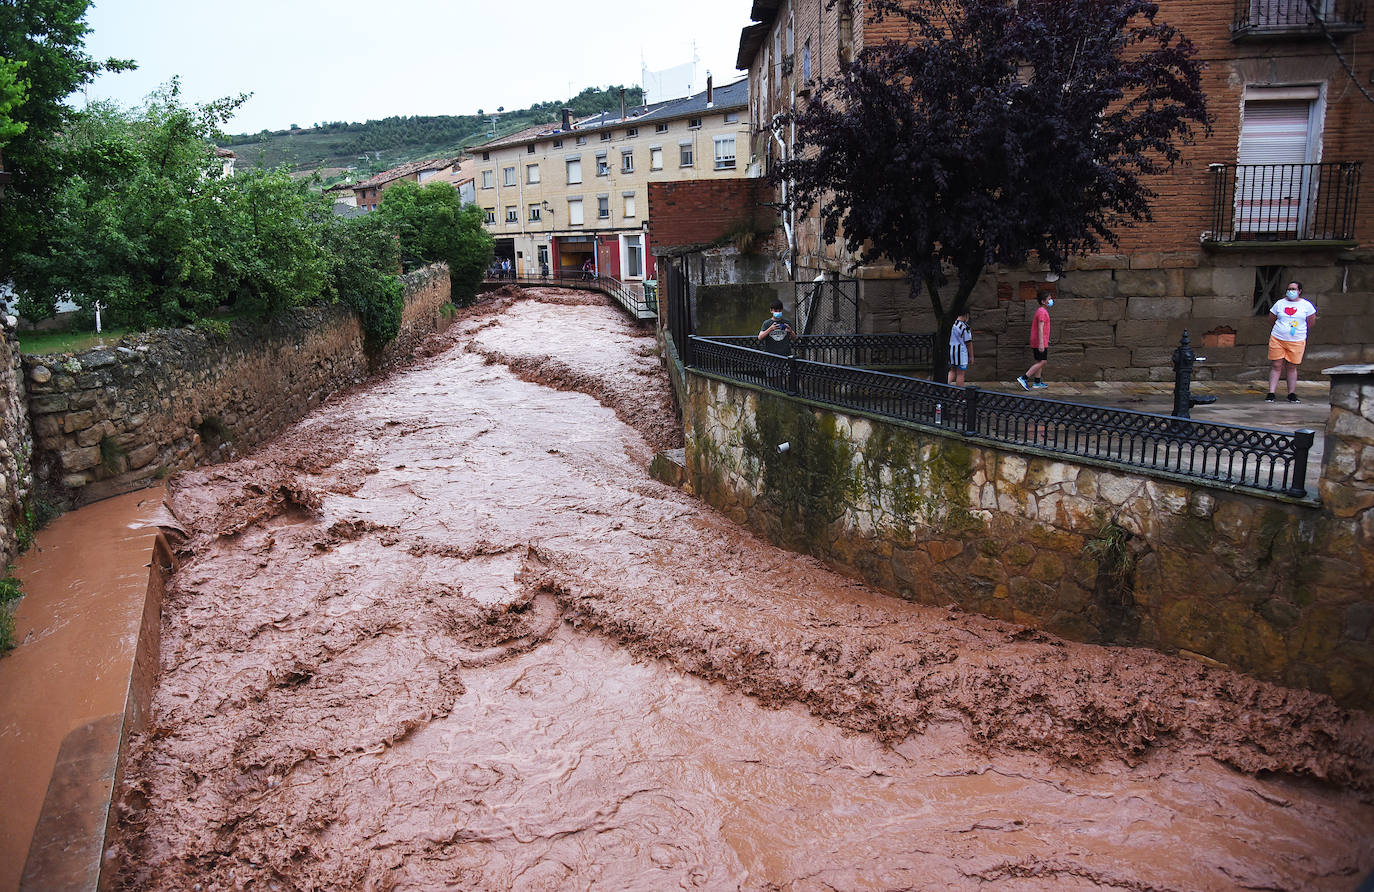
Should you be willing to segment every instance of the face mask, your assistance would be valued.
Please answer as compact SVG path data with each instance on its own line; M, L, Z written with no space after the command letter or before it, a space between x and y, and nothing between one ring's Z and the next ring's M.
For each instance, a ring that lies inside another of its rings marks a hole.
M782 317L782 312L774 312L772 315L775 320L780 320Z
M1288 290L1285 295L1288 300L1297 300L1299 296L1299 292L1295 290Z
M1055 302L1053 298L1046 300L1046 307L1048 308L1053 306Z

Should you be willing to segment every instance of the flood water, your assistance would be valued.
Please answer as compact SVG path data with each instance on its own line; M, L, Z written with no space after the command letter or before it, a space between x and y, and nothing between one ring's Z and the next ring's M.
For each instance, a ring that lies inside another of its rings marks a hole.
M150 732L137 739L120 809L122 886L140 889L1276 889L1352 889L1374 865L1374 723L1315 697L1148 652L1075 645L1006 623L910 604L831 572L815 560L774 548L646 473L653 450L679 444L653 342L611 308L551 289L495 302L463 318L411 369L330 402L277 441L240 460L173 480L169 504L191 536L165 605L160 683Z

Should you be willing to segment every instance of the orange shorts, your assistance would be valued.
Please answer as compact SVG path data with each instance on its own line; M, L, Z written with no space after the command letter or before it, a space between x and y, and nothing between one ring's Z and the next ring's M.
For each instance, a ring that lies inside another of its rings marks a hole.
M1301 364L1305 348L1305 341L1289 341L1278 339L1271 334L1268 345L1268 360L1286 360L1293 365Z

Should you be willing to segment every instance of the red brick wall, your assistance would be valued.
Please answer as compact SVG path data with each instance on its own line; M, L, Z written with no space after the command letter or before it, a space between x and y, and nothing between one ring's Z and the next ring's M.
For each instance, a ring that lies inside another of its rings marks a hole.
M771 190L764 181L756 179L721 179L671 182L651 182L648 187L648 228L651 245L656 249L713 243L731 230L744 226L770 223L771 213L759 203L772 200Z

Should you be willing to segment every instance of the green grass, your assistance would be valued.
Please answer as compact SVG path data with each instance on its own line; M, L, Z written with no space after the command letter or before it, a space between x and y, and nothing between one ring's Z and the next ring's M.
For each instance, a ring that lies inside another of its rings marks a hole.
M11 576L0 579L0 653L8 652L16 645L13 636L14 630L14 613L23 594L20 583L17 579Z
M108 328L98 335L91 331L50 332L46 331L35 331L19 332L18 337L22 353L40 355L54 353L79 352L96 346L111 346L118 343L121 338L130 333L128 328Z

